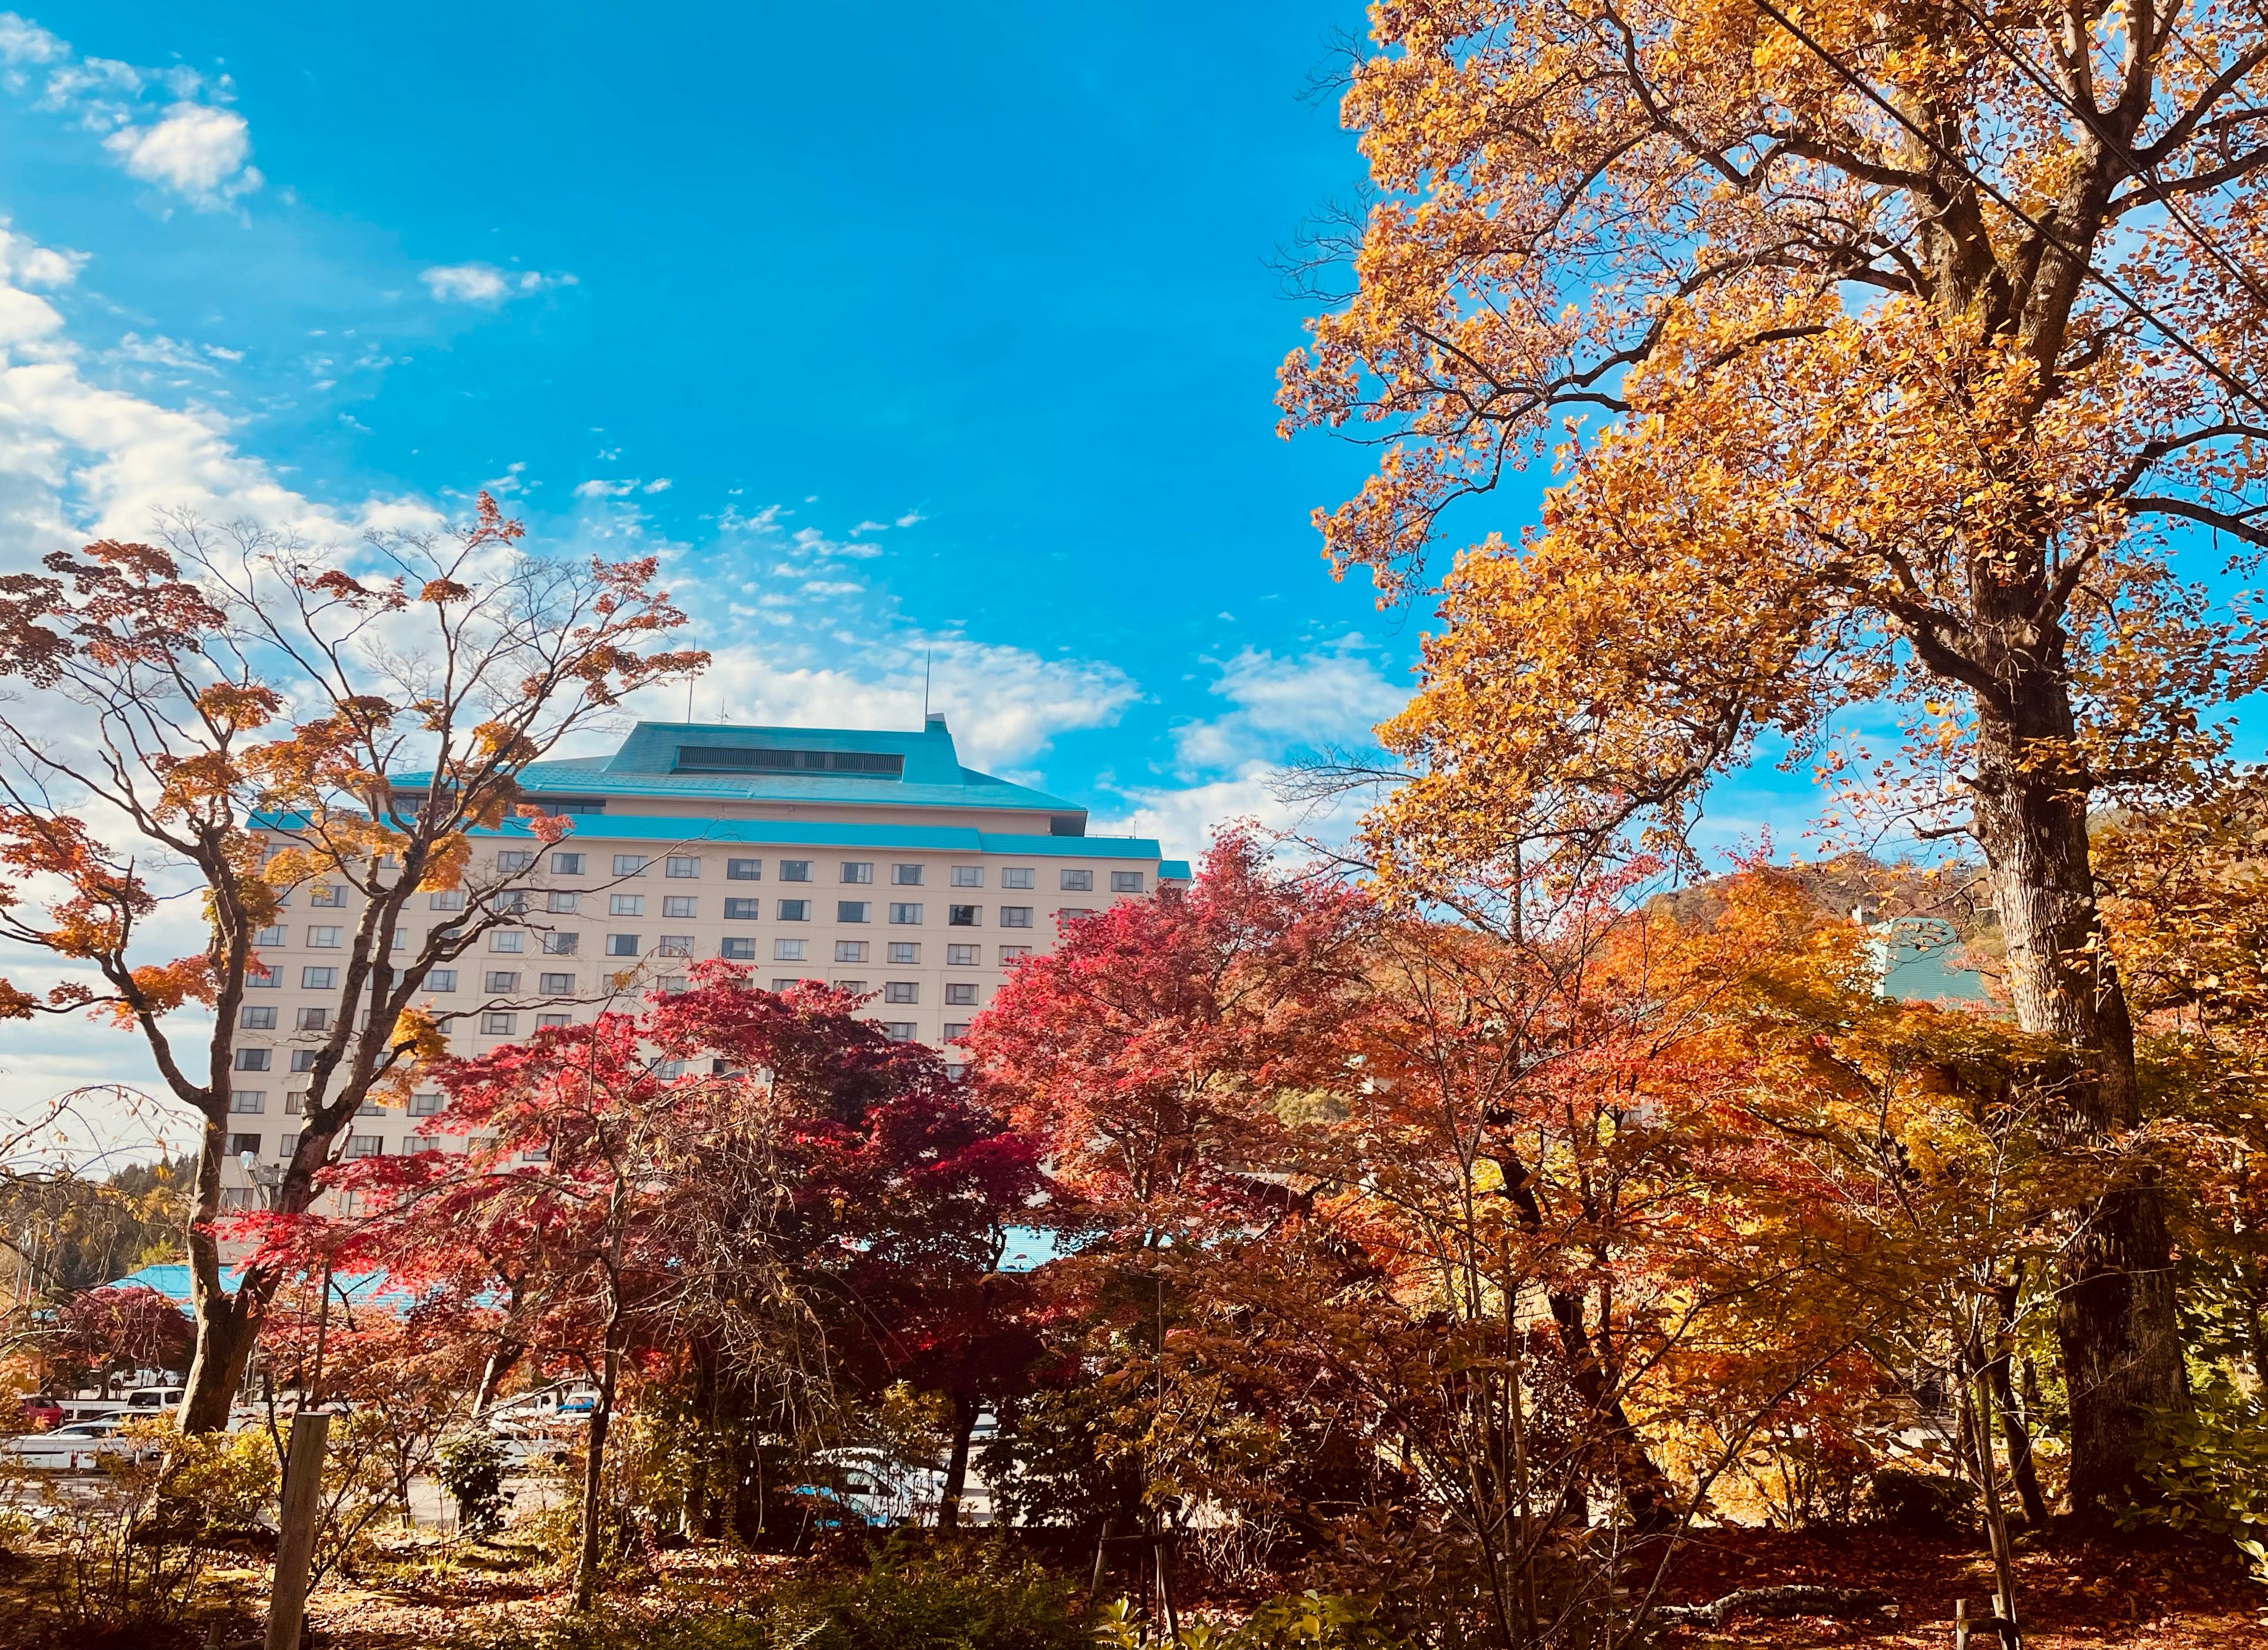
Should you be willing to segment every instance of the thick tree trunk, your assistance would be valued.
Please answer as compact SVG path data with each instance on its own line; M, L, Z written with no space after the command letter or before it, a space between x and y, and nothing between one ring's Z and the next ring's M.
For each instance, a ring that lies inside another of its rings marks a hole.
M268 1293L254 1278L243 1279L233 1293L223 1286L218 1245L210 1223L218 1215L221 1147L220 1124L208 1117L199 1163L197 1190L187 1243L192 1285L192 1312L195 1325L195 1344L178 1423L187 1435L225 1431L234 1399L242 1386L267 1305Z
M2059 679L2010 694L2025 726L2015 728L1987 713L1979 732L1975 819L2005 937L2015 1016L2021 1029L2055 1041L2067 1052L2056 1097L2072 1145L2103 1144L2141 1121L2131 1022L2115 969L2102 939L2090 866L2085 787L2066 768L2074 724ZM2077 1212L2080 1226L2063 1259L2058 1322L2071 1411L2072 1510L2083 1522L2107 1522L2122 1503L2140 1493L2139 1453L2153 1413L2186 1403L2167 1219L2159 1187L2147 1179L2110 1188Z
M958 1528L960 1505L965 1492L971 1441L980 1407L975 1395L957 1390L953 1395L954 1432L936 1525L940 1531Z

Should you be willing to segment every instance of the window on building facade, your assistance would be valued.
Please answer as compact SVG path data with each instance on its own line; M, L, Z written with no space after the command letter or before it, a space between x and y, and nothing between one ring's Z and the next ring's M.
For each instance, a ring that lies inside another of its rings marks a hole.
M335 967L310 967L302 969L302 990L335 990L339 971Z
M695 937L690 934L665 934L660 936L657 944L657 954L661 956L689 958L693 954Z
M802 961L806 959L808 941L799 939L779 939L775 940L773 955L776 961Z
M633 894L614 893L609 895L608 914L615 916L639 916L644 914L644 895Z
M264 1113L266 1091L251 1089L232 1089L229 1109L232 1115L250 1115Z
M512 1035L516 1029L516 1014L508 1012L487 1011L482 1013L481 1028L483 1035Z
M864 902L837 901L836 921L847 924L866 924L869 920L870 903Z
M779 879L784 881L806 882L812 880L812 862L806 860L784 860L780 862Z
M431 970L427 976L427 989L436 993L453 993L457 988L458 969L445 968L438 968Z
M1033 926L1033 907L1003 906L999 910L1000 926L1011 929L1027 929Z
M907 981L891 981L885 984L885 1001L893 1004L912 1004L919 1002L918 983Z
M570 890L551 890L547 895L547 910L553 914L579 914L579 894Z
M607 954L611 957L635 957L641 954L638 934L633 933L609 933L607 938Z
M228 1136L228 1153L232 1157L241 1157L247 1154L256 1158L261 1153L262 1136L254 1133L232 1133Z
M1033 948L1028 945L1004 945L999 947L999 958L1001 965L1005 967L1029 956Z
M313 1049L298 1049L290 1051L289 1068L292 1073L306 1073L314 1070L320 1050Z
M834 947L834 960L838 962L865 962L868 956L868 942L858 940L837 940Z
M890 902L888 910L890 921L893 924L906 925L919 925L923 921L923 904L910 902Z
M514 929L493 930L489 936L489 948L493 954L519 954L524 951L524 932Z
M429 895L429 909L438 911L460 911L465 909L466 898L464 890L460 888L435 891Z
M1066 891L1090 891L1094 886L1094 872L1090 869L1064 868L1059 872L1059 889Z
M374 1134L350 1134L344 1155L348 1159L361 1159L384 1155L384 1137Z
M272 1050L260 1047L239 1047L235 1051L234 1070L249 1072L264 1072L270 1068Z
M762 863L761 858L735 858L727 859L727 880L762 880Z
M1115 893L1139 894L1145 891L1145 877L1142 872L1112 871L1109 880L1110 890Z
M979 947L972 944L955 944L947 946L947 965L956 967L980 967Z
M964 1041L969 1029L967 1022L947 1022L944 1025L942 1033L944 1041L950 1043Z
M981 907L970 904L955 904L948 906L948 926L981 926Z
M784 992L797 986L801 982L792 977L774 977L770 983L770 989L776 992Z
M550 869L555 875L580 876L585 873L585 857L582 852L553 852L550 860Z
M573 995L576 984L576 976L566 973L544 973L540 976L540 988L544 994L549 996L560 996Z
M266 989L278 987L281 979L274 969L254 965L247 968L243 976L244 983L247 989Z
M437 1116L443 1109L442 1096L438 1091L412 1094L409 1109L411 1116Z
M317 884L311 887L308 892L308 903L311 907L326 908L337 908L345 905L345 888L343 885Z
M1090 909L1083 908L1062 908L1057 914L1059 924L1089 917L1095 913Z
M898 886L920 886L923 881L924 867L918 864L896 863L892 866L892 883Z
M276 1024L276 1009L272 1005L248 1006L242 1009L239 1015L239 1026L241 1029L260 1031L273 1030Z
M526 888L512 888L495 891L488 901L495 912L505 915L525 914L530 908L530 893Z
M688 981L686 976L680 975L664 975L657 980L657 989L666 995L681 994L688 990Z
M777 918L782 921L803 922L811 920L810 914L811 902L805 900L779 900L777 903Z
M873 881L873 862L840 862L840 880L845 884L869 884Z
M570 956L578 954L579 932L554 931L542 933L540 937L540 949L543 954L556 956Z
M681 856L666 857L665 868L666 877L681 879L698 878L702 873L702 861L698 857Z
M497 854L497 868L500 873L509 874L527 871L534 866L536 855L533 851L502 851Z
M753 961L755 957L755 940L749 937L728 937L721 942L720 955L726 960L741 961Z
M1001 873L1001 887L1005 888L1027 889L1035 888L1035 867L1004 867Z
M884 1022L885 1035L890 1040L895 1042L909 1042L917 1039L918 1033L917 1025L913 1022Z
M917 963L919 959L919 947L917 942L890 942L887 951L888 959L892 963L909 964Z
M568 1027L571 1022L571 1016L563 1013L544 1013L536 1017L537 1028L559 1028Z
M949 1005L975 1005L977 1002L977 985L973 983L949 983L945 987L945 1002Z
M492 970L486 973L484 979L484 990L490 994L518 992L522 976L517 971L504 971Z
M306 932L306 945L310 948L340 948L342 928L335 925L310 925Z
M404 1155L417 1155L442 1149L440 1141L434 1138L410 1134L403 1138L402 1150Z
M641 876L646 873L650 861L645 856L634 854L617 854L613 857L613 874L616 876Z
M285 1094L284 1110L288 1116L304 1116L307 1091L291 1091Z
M295 1013L295 1029L303 1032L323 1032L329 1028L332 1012L328 1007L300 1007Z
M976 866L955 866L951 868L951 885L959 888L980 888L983 886L983 867Z
M755 898L728 898L725 902L724 916L727 921L752 921L761 919L762 901ZM782 902L783 906L791 903L800 903L793 902Z
M663 915L666 917L679 919L694 919L697 914L697 897L690 895L667 895L663 898Z
M262 927L256 932L254 941L255 945L268 947L281 947L288 944L288 930L286 925L278 924Z

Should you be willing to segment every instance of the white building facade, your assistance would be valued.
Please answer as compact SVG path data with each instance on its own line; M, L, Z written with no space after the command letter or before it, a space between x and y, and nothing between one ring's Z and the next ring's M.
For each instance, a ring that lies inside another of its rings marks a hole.
M475 881L512 873L525 914L429 978L426 998L452 1020L452 1050L474 1055L611 1009L635 1009L644 991L675 989L696 959L737 961L773 990L811 979L872 998L863 1012L898 1039L932 1043L954 1066L961 1037L1019 958L1049 948L1063 922L1189 880L1187 863L1163 858L1155 840L1087 836L1079 806L961 766L944 718L932 715L919 733L641 722L611 756L541 762L522 776L526 800L574 821L569 838L547 847L517 821L478 838ZM255 1202L255 1183L294 1150L313 1054L329 1032L343 945L352 945L360 897L350 887L299 888L256 948L264 970L249 983L239 1029L226 1186L232 1204ZM347 1156L392 1155L435 1145L419 1128L442 1104L438 1092L416 1092L406 1107L365 1107L345 1143ZM410 920L461 921L463 893L415 895ZM403 806L417 799L414 776L396 784Z

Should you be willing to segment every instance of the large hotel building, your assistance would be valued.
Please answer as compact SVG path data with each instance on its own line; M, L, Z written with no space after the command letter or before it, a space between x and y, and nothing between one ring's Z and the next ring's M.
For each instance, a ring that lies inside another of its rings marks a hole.
M931 1042L954 1064L959 1040L1017 959L1050 946L1062 920L1188 880L1187 863L1162 858L1155 840L1089 836L1080 806L962 766L943 716L930 716L920 733L640 722L612 755L540 762L522 776L526 799L575 820L571 837L548 849L516 828L482 837L486 872L528 872L527 924L503 926L428 983L432 1002L468 1011L452 1037L456 1052L481 1053L542 1027L592 1018L608 999L607 981L630 975L638 989L666 989L696 958L746 961L774 990L808 978L872 996L865 1012L897 1038ZM265 970L245 996L226 1182L232 1204L251 1203L258 1168L287 1157L298 1138L305 1070L335 1009L339 950L357 932L352 889L302 888L257 947ZM439 1094L416 1093L407 1108L365 1107L345 1145L350 1157L422 1150L421 1119L440 1109ZM460 892L416 896L440 925L463 907Z

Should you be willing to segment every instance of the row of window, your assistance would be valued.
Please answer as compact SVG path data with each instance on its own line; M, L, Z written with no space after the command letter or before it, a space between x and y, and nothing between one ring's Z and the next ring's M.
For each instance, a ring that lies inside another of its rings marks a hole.
M300 969L300 990L329 991L338 988L340 970L331 965L307 965ZM429 973L422 991L436 994L453 994L460 989L461 969L438 967ZM240 1026L247 1030L276 1029L278 1009L264 1005L248 1005L241 1012ZM546 996L569 997L576 994L575 975L545 972L538 975L538 990ZM328 1030L331 1011L326 1008L298 1008L293 1029L307 1033ZM808 940L780 939L774 941L773 961L804 961L809 959ZM719 954L728 960L754 961L755 956L754 939L730 937L722 942ZM691 936L662 936L654 955L691 957L694 943ZM836 962L869 961L868 941L837 941L833 951ZM979 946L947 945L947 966L981 967ZM284 980L280 970L247 969L244 983L249 988L278 988ZM517 992L519 984L500 985L490 982L523 977L515 971L488 970L483 972L484 989L490 994ZM903 964L918 963L918 945L895 941L888 946L889 961ZM1032 954L1029 945L1004 945L998 947L999 967L1008 968ZM609 954L635 957L645 954L633 947ZM636 936L611 936L635 941Z
M571 955L579 952L579 936L571 931L537 931L538 949L549 954ZM340 925L312 924L305 928L304 947L313 949L340 949L346 933ZM925 925L925 906L918 902L888 902L886 919L891 925ZM843 924L869 924L874 920L871 902L837 901L834 920ZM725 921L762 921L762 901L751 898L728 898L724 902ZM814 901L784 898L775 902L777 921L812 922ZM519 953L526 949L525 934L518 929L497 929L490 932L489 949L498 953ZM998 926L1027 930L1035 925L1035 909L1026 905L998 908ZM947 905L947 926L983 926L983 910L979 905ZM694 899L665 899L661 916L666 920L698 920ZM289 945L288 931L281 924L261 929L255 939L259 947L274 948ZM616 895L608 915L635 917L644 915L643 898ZM608 955L637 954L636 949L622 949L622 944L634 945L636 936L608 935ZM1059 918L1080 918L1095 914L1091 909L1064 907L1057 913ZM396 930L392 937L394 950L408 950L411 937L407 930Z
M632 853L612 856L612 874L616 877L644 876L658 863L668 878L696 879L703 874L703 859L692 856L666 856L659 858ZM500 873L515 874L534 870L538 856L536 851L499 851L496 864ZM549 857L549 872L556 876L586 875L587 855L575 851L554 851ZM843 884L871 884L876 880L877 864L866 861L838 861L838 878ZM764 861L760 858L731 858L726 860L726 875L729 880L762 880ZM776 862L778 880L795 882L813 881L814 860L784 859ZM1058 887L1064 891L1091 891L1095 888L1094 870L1086 868L1061 868ZM1139 894L1145 890L1145 874L1139 871L1113 871L1108 873L1110 892ZM1000 887L1006 888L1035 888L1037 867L1002 866ZM926 867L917 863L893 863L889 880L896 886L923 886ZM985 869L983 866L955 866L948 868L951 887L983 888ZM340 903L340 898L314 899L315 903Z

